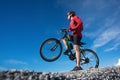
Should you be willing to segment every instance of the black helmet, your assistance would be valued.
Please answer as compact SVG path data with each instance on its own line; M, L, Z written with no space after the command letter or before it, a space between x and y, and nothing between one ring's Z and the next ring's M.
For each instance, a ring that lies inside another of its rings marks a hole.
M75 11L70 11L67 13L67 17L68 15L75 16L76 15Z

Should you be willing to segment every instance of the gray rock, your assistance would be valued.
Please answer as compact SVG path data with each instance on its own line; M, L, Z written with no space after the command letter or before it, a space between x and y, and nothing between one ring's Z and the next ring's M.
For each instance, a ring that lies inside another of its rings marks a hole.
M33 72L35 71L30 72L26 70L17 71L16 69L13 70L0 72L0 80L120 80L120 66L116 66L111 67L107 67L98 69L98 68L96 69L92 68L87 70L75 71L65 72L59 73L43 72Z

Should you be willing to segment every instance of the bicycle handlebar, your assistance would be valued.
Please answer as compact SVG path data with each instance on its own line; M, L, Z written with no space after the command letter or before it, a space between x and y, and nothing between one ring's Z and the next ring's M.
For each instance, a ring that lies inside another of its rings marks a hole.
M68 32L68 30L66 29L61 29L60 32Z

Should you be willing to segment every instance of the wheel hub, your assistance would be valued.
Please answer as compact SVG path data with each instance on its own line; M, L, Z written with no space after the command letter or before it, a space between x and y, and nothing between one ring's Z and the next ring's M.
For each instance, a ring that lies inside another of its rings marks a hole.
M85 63L89 63L90 62L89 58L86 58L85 61Z

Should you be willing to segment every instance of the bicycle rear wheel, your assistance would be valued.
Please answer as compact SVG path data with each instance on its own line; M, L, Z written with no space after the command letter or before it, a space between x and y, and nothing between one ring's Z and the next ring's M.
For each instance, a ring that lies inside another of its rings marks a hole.
M62 46L59 40L55 38L50 38L46 40L41 44L40 49L40 55L43 60L50 62L57 60L60 56L62 52Z
M81 51L81 67L84 69L94 68L98 68L99 64L99 59L97 55L93 50L89 49L84 49L82 50Z

